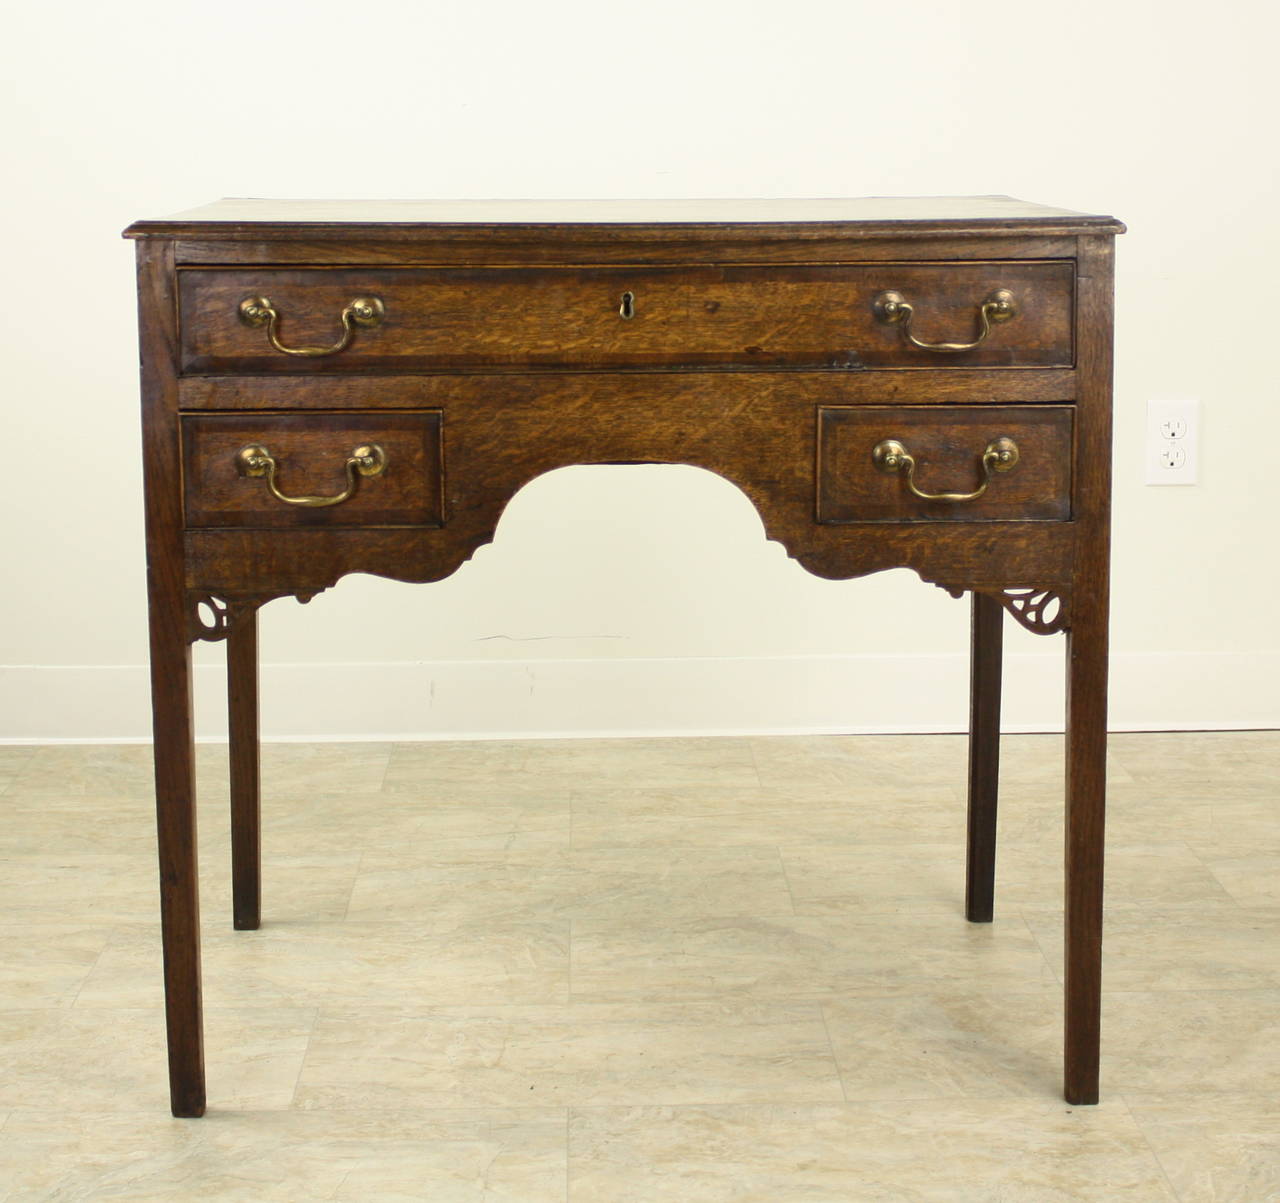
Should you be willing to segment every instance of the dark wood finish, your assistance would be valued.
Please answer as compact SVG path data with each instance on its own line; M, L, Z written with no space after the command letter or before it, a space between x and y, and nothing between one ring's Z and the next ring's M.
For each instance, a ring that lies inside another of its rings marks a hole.
M189 545L202 564L191 585L226 588L236 579L256 590L361 571L407 580L435 580L454 572L478 547L488 542L510 497L536 476L570 464L614 462L680 462L716 472L742 489L760 512L768 534L811 572L836 579L892 567L910 566L932 581L1060 583L1069 575L1074 526L1048 523L1055 530L1032 532L1024 522L953 521L945 534L922 522L916 531L886 522L874 538L863 537L878 524L861 522L842 528L814 523L816 408L858 396L863 384L880 373L692 373L628 374L591 373L414 378L329 377L315 386L321 399L356 409L385 394L406 401L431 395L446 411L446 523L440 531L350 538L336 529L331 539L298 538L264 529L250 534L192 530ZM887 393L914 400L929 393L917 371L909 395L897 374ZM284 383L257 377L239 391L246 404L263 388ZM955 384L944 391L955 403L965 396ZM1015 481L1018 472L998 479L993 490ZM1072 394L1075 382L1051 373ZM972 472L968 451L958 470ZM434 381L458 381L458 387L436 387ZM1036 381L1038 371L1015 374Z
M607 387L639 405L650 392L659 400L677 395L708 404L723 395L727 405L757 394L762 402L799 409L820 405L878 404L947 405L980 400L985 403L1062 403L1074 397L1075 372L1069 369L991 370L939 367L930 372L925 390L917 370L742 372L738 384L726 379L726 373L642 373L632 378L608 377ZM524 404L551 394L566 406L585 407L601 394L599 373L530 370L525 372L459 373L428 375L337 375L209 376L183 377L178 384L182 410L361 410L448 407L452 415L464 406L471 414L498 405Z
M270 597L298 594L309 597L354 571L419 583L447 578L481 546L491 541L498 513L473 513L471 534L458 533L446 541L428 530L401 528L272 531L212 530L189 531L186 540L188 579L192 592ZM1026 523L947 524L934 525L853 524L815 528L823 533L799 547L786 543L788 552L809 572L828 579L845 579L891 568L909 567L930 582L962 588L1003 585L1012 575L1066 592L1076 535L1070 524L1046 524L1045 531L1032 533Z
M970 522L984 520L1064 520L1070 517L1072 407L903 406L899 407L822 407L818 414L817 520L822 523L878 522ZM963 503L921 500L910 492L904 475L882 472L873 465L872 449L883 440L900 440L918 464L914 476L918 488L927 493L968 493L983 484L982 457L988 444L1001 437L1015 440L1021 459L1010 471L995 474L983 496Z
M1074 213L1000 197L950 198L924 205L918 198L824 201L580 202L568 207L559 202L285 202L229 200L166 219L136 222L126 235L174 239L175 262L185 265L482 265L721 263L838 263L889 260L1074 259L1077 233L1116 234L1124 229L1114 218Z
M997 599L977 592L972 595L970 709L966 886L965 911L969 922L993 922L995 863L999 774L999 750L1002 678L1002 638L1004 610Z
M401 526L440 526L442 519L442 451L440 410L407 413L244 414L184 416L182 422L186 519L188 527ZM386 470L379 476L358 479L354 496L339 506L312 508L289 505L272 496L264 479L240 474L235 461L240 448L255 444L264 446L278 462L277 486L288 495L337 495L347 486L345 463L359 445L378 444L387 456Z
M448 540L425 529L243 530L192 530L186 536L188 580L192 592L270 597L298 594L310 596L354 571L419 583L447 578L481 546L491 541L500 511L495 497L485 498L486 510L471 513L468 531L451 531ZM1073 525L1009 523L911 525L861 524L819 527L810 520L816 534L801 545L784 542L789 554L810 572L828 579L845 579L892 568L910 568L930 582L962 588L1006 585L1011 577L1067 591L1076 538ZM768 528L767 533L778 542L790 539L790 528Z
M150 604L167 1017L174 1113L194 1116L203 1109L189 640L228 638L232 722L236 924L258 918L256 607L280 595L306 599L353 571L418 582L443 579L489 540L513 494L539 474L576 463L687 463L721 474L745 492L772 538L810 572L836 580L904 566L955 594L975 591L968 918L990 919L998 752L1001 607L1039 634L1069 628L1065 1094L1073 1103L1097 1100L1105 728L1112 244L1119 222L992 197L938 202L686 202L548 207L543 202L363 206L238 202L130 228L139 245ZM386 443L392 468L342 505L301 517L235 471L234 454L245 442L264 443L281 457L281 487L291 492L337 493L355 442ZM285 341L332 341L342 306L359 293L385 294L389 319L331 358L306 361L267 350L265 331L240 325L234 309L247 293L265 292L280 307ZM906 495L902 479L873 472L869 448L880 438L899 437L920 460L919 484L936 492L973 489L982 444L999 434L1017 438L1023 459L978 501L944 506ZM915 305L914 333L931 341L971 339L978 305L998 286L1021 288L1021 315L973 352L937 355L905 346L899 329L872 320L873 294L896 288ZM636 318L623 322L616 306L623 290L636 292Z
M435 230L425 226L396 239L364 237L369 227L361 227L344 238L265 237L261 234L205 241L178 241L173 246L179 266L363 266L428 267L455 264L515 266L710 264L742 265L855 262L1074 258L1076 240L1062 231L1003 237L991 233L930 235L918 230L911 239L834 233L813 235L800 242L783 240L772 227L725 228L711 246L705 230L681 228L662 231L658 236L641 228L575 228L567 235L557 227L506 229L496 227Z
M185 269L179 273L184 371L189 372L342 373L367 370L430 371L501 367L745 367L970 366L1066 366L1071 364L1072 265L1070 261L895 263L844 266L413 269ZM911 330L923 341L972 340L982 304L996 287L1008 288L1017 297L1018 316L999 325L977 349L943 355L913 347L896 327L877 322L871 303L883 291L898 289L916 306ZM264 329L248 326L238 317L241 300L260 295L270 298L280 315L279 337L286 346L330 345L340 333L342 308L357 296L377 296L387 307L378 326L357 331L348 349L325 357L295 357L271 348ZM634 296L633 317L621 316L623 294Z
M788 246L781 261L803 261L807 248L834 239L873 244L885 239L927 238L1000 240L1011 235L1022 243L1053 236L1121 233L1124 226L1114 218L1029 203L1005 196L925 198L755 199L545 201L541 200L311 201L230 198L165 218L135 222L125 233L127 237L157 237L189 242L275 246L281 254L294 242L339 246L395 245L403 252L424 242L451 247L454 262L480 244L505 253L535 244L556 249L604 243L619 251L642 247L646 262L663 248L692 240L703 262L722 248L739 244Z
M191 650L189 641L182 523L178 418L176 402L176 334L172 247L162 243L140 243L137 247L148 593L150 625L150 658L161 910L171 1110L176 1117L196 1117L204 1114L205 1102Z
M1100 1032L1106 770L1110 540L1111 392L1113 321L1113 248L1110 240L1082 239L1079 251L1080 413L1077 434L1077 461L1092 465L1077 481L1077 522L1080 529L1072 583L1073 611L1067 642L1065 874L1066 880L1065 933L1065 1098L1079 1105L1099 1101Z
M233 927L238 930L254 930L260 927L261 909L259 691L257 606L241 604L241 612L232 614L226 641L228 692Z

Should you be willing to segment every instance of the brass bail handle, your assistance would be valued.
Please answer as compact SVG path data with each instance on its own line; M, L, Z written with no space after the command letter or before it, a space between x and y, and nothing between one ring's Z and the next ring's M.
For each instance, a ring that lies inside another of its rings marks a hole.
M982 455L981 462L984 479L977 489L968 493L929 493L921 490L916 484L914 478L916 462L902 442L895 439L886 439L876 444L872 451L872 462L879 471L889 474L904 474L907 486L911 493L920 499L933 502L960 503L976 500L985 494L995 473L1011 472L1019 462L1019 450L1013 439L1003 436L988 443Z
M291 496L281 492L276 480L278 462L265 446L253 444L240 448L235 457L237 469L243 477L265 478L269 490L276 499L288 505L312 508L330 507L343 503L354 495L359 477L376 477L383 474L387 465L387 456L382 447L376 444L368 444L355 447L345 462L347 487L337 494L325 496L308 495Z
M873 310L876 320L885 325L898 325L906 341L915 347L932 352L949 353L964 352L977 348L987 339L995 325L1011 320L1017 315L1018 310L1014 295L1007 289L1001 288L992 292L979 307L977 336L973 341L965 343L950 342L930 343L918 339L910 329L914 308L901 292L893 290L881 292L873 300Z
M279 313L271 300L264 296L249 296L240 301L238 311L241 321L252 327L265 327L269 343L278 352L294 356L319 357L335 354L345 350L351 343L356 327L373 327L378 325L385 315L385 306L379 297L356 297L343 308L341 315L343 332L336 342L329 346L313 346L291 347L281 342L278 333Z

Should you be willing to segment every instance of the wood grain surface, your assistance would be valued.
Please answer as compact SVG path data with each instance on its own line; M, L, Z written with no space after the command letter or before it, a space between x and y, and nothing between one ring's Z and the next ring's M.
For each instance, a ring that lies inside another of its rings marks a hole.
M186 520L188 527L401 526L440 526L442 519L442 460L441 411L426 410L411 413L237 414L184 416L182 423ZM386 469L378 476L357 479L354 495L337 506L317 508L289 505L272 496L264 478L245 476L237 468L237 452L249 445L262 445L277 462L277 487L287 495L337 496L347 486L346 462L358 445L377 444L386 454Z
M326 269L182 270L180 280L184 372L315 373L381 370L436 371L489 367L694 368L717 366L851 368L862 366L1069 366L1072 361L1072 265L1062 261L882 264L845 266L501 269ZM280 313L278 336L286 346L331 345L342 331L341 313L356 296L377 296L387 314L376 327L358 329L346 350L323 357L294 357L271 348L265 331L239 320L242 299L266 296ZM971 351L940 353L915 348L899 328L876 321L872 303L879 293L896 289L915 306L911 330L923 342L968 342L975 337L981 305L999 287L1013 292L1019 311ZM630 320L621 316L624 294L630 295Z
M975 591L967 917L984 923L993 915L1002 607L1042 634L1068 627L1065 1098L1076 1104L1098 1100L1105 783L1113 247L1116 219L990 197L910 201L376 204L237 202L129 227L138 247L148 565L162 918L171 1096L175 1115L198 1116L205 1109L189 641L227 638L232 731L234 922L246 928L259 922L256 608L277 596L310 596L356 571L421 583L446 578L494 536L509 500L538 475L578 463L685 463L716 473L739 487L760 513L765 532L812 574L835 579L906 567L953 592ZM330 510L288 506L234 465L240 446L259 442L276 455L285 492L331 495L345 486L344 458L366 441L386 447L389 469ZM1022 461L973 503L924 502L870 463L875 441L897 437L919 461L917 484L928 491L972 491L984 445L998 435L1016 439ZM339 354L311 360L281 354L237 316L243 297L266 294L277 305L285 343L328 344L339 335L341 309L357 295L379 295L387 317ZM980 304L997 286L1013 290L1020 313L972 351L938 354L908 346L901 328L876 322L871 304L878 291L899 290L916 308L911 330L927 342L972 340ZM622 293L633 293L634 318L619 315ZM197 602L213 617L194 622Z
M819 522L969 522L985 520L1063 520L1070 517L1072 406L980 406L900 407L824 407L819 410L817 512ZM985 493L976 500L961 502L924 501L909 492L904 474L887 474L874 467L871 450L884 439L899 440L916 461L915 482L923 493L971 493L983 483L982 456L987 445L1002 436L1014 439L1020 458L1011 471L994 473Z

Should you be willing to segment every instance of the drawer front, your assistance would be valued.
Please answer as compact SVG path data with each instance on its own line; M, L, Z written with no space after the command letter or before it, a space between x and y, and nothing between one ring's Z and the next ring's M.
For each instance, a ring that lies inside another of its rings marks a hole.
M180 274L182 367L187 374L226 372L406 371L523 368L657 368L1049 367L1072 364L1073 262L1058 260L760 267L440 269L181 269ZM1003 289L1009 306L996 304Z
M441 411L425 410L410 412L226 415L193 415L182 418L186 526L205 527L386 526L439 527L442 523L442 456Z
M822 407L818 409L817 520L821 523L1029 520L1068 520L1071 515L1072 442L1074 407L1067 405L1008 406L907 406L887 407L854 406Z

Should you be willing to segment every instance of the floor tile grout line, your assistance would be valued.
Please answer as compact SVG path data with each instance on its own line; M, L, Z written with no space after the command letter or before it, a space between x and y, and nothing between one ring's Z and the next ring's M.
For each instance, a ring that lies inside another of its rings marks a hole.
M362 872L366 853L362 850L357 857L355 869L352 877L340 923L345 923L349 918L356 885L357 885Z
M302 1110L297 1106L300 1086L308 1057L311 1052L323 1004L319 1002L310 1008L312 1013L306 1041L295 1078L288 1106L282 1110L293 1112Z
M392 757L396 746L394 742L387 743L387 754L383 762L382 769L375 793L384 793L386 781L389 771Z
M785 856L781 845L774 845L777 854L782 877L787 890L791 905L792 916L797 917L801 915L797 908L795 898L786 864Z
M1121 1093L1120 1098L1123 1102L1126 1110L1142 1138L1144 1144L1150 1152L1164 1180L1167 1184L1173 1198L1182 1202L1183 1196L1175 1187L1161 1158L1152 1143L1145 1127L1134 1112L1129 1095Z
M756 788L765 788L763 782L756 750L756 740L753 738L748 738L747 743L747 747L756 781Z
M830 1029L826 1003L819 1000L817 1005L820 1016L822 1020L836 1076L840 1086L842 1098L847 1105L850 1101L845 1081Z
M92 964L81 980L73 998L67 1005L67 1009L75 1009L82 993L90 978L96 970L106 952L111 945L116 934L116 929L112 928L109 932Z
M1197 850L1193 841L1184 839L1183 845L1194 859L1201 865L1231 902L1245 910L1251 909L1249 905L1241 901L1224 883L1208 857ZM1231 860L1237 858L1231 857L1214 857L1215 860ZM1264 850L1261 854L1265 856L1274 855L1269 851ZM1260 906L1277 905L1277 903L1264 903Z
M1017 912L1018 918L1023 924L1034 944L1039 951L1043 961L1059 987L1064 987L1064 975L1061 966L1055 964L1038 936L1034 928L1026 916L1024 907L1018 905ZM1065 922L1059 907L1059 923Z

